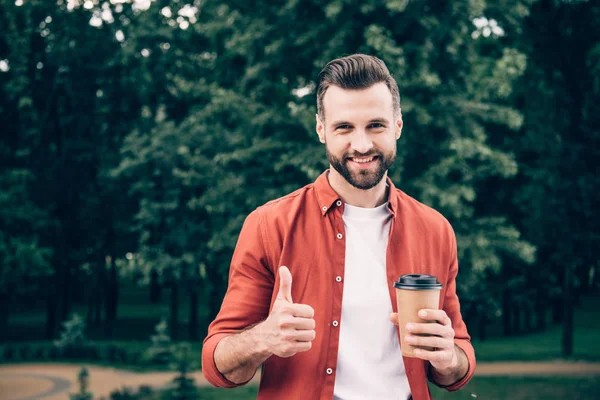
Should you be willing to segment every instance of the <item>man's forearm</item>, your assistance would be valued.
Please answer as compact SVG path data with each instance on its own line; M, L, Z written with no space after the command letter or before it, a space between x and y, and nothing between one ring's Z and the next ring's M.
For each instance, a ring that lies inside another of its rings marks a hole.
M249 381L255 373L258 367L267 359L272 355L265 346L259 339L260 335L260 324L237 334L233 334L222 339L217 345L214 354L214 358L215 364L220 373L233 383L240 384Z
M450 368L447 370L438 370L431 366L431 377L435 383L441 386L448 386L452 385L457 382L464 377L467 373L469 365L468 359L466 355L461 348L454 344L457 358L457 364L454 368Z

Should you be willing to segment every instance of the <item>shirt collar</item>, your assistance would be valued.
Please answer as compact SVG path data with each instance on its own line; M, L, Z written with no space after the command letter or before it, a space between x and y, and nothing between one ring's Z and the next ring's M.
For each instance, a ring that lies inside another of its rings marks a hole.
M327 176L329 172L329 168L321 174L316 180L314 184L315 191L322 215L326 215L328 211L336 205L336 202L341 200L339 196L330 185ZM398 193L390 178L386 175L386 181L389 188L389 194L387 206L390 213L395 217L398 204Z

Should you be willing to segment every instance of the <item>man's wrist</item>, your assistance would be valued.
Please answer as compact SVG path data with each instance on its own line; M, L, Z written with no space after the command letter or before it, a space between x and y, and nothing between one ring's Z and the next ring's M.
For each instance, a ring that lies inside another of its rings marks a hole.
M430 365L428 373L429 380L440 387L448 387L453 385L462 380L468 373L469 364L466 355L461 348L454 344L454 360L448 368L442 369L437 369L431 365Z
M271 350L267 340L265 331L264 322L261 322L253 327L247 331L250 335L250 339L252 343L256 357L256 358L261 359L264 361L274 354Z

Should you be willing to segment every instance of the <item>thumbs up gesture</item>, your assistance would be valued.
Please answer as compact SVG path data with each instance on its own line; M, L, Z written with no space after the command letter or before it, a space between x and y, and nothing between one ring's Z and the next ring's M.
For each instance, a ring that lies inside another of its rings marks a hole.
M308 351L312 345L312 341L315 337L315 328L314 311L312 307L302 304L294 304L292 298L291 290L292 286L292 277L288 267L282 266L279 270L280 285L278 293L270 314L263 324L261 324L261 331L264 342L271 353L280 357L286 358L294 355L299 352Z

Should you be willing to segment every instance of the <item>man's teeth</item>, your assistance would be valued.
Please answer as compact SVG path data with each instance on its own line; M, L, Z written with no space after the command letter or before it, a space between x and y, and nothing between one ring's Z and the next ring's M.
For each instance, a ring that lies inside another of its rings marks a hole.
M371 162L374 158L375 157L371 157L369 158L361 159L357 158L353 158L353 161L359 163L366 163Z

